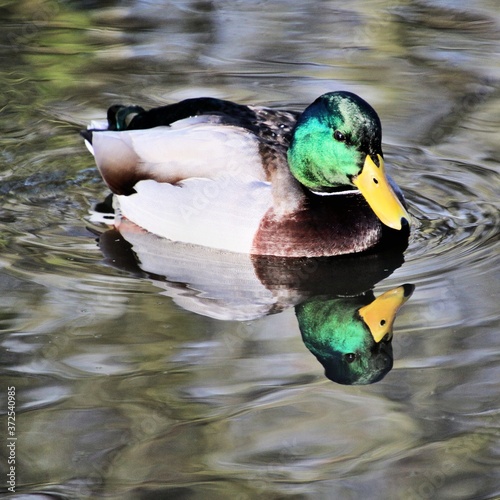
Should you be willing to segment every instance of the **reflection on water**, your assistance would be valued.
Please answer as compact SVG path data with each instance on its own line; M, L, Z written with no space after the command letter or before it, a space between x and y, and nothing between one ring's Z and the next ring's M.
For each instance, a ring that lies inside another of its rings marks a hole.
M333 381L349 385L379 382L393 367L392 336L392 327L397 311L413 292L413 285L404 285L387 292L377 298L364 295L352 298L313 298L297 306L296 312L304 343L324 366L326 376Z
M403 255L399 253L374 254L328 259L284 258L243 255L169 241L149 233L122 219L118 230L105 231L99 238L100 246L110 264L138 275L148 276L184 309L221 320L249 321L294 307L304 343L324 367L326 376L333 381L345 384L364 384L379 381L392 367L392 330L396 313L413 292L413 285L405 285L385 293L376 299L371 291L377 282L386 277L403 263Z
M480 0L466 5L451 1L413 2L394 1L341 3L253 2L52 2L3 2L0 34L3 96L0 118L0 249L1 401L6 412L6 387L15 385L17 422L16 475L18 494L42 493L53 498L402 498L485 499L500 496L498 476L498 226L499 22L495 3ZM180 263L186 256L180 248L168 272L160 273L156 254L136 252L141 269L128 251L118 263L112 232L100 236L100 249L88 227L100 234L107 229L88 220L89 209L107 193L76 132L116 101L156 105L205 94L241 102L300 109L324 92L341 89L356 92L374 105L383 122L386 163L409 201L416 225L404 262L365 263L354 275L347 268L303 267L295 261L288 276L272 262L255 262L249 267L227 260L211 266L201 257L190 277ZM360 387L332 384L308 348L314 344L303 325L325 308L327 318L347 317L405 282L417 285L396 319L392 343L394 367L379 383ZM241 266L240 287L219 279L233 265ZM6 471L6 454L1 453L0 470Z

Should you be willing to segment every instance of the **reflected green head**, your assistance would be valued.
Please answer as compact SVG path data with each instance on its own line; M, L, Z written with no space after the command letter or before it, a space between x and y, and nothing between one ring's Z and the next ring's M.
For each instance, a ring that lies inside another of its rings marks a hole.
M333 381L343 384L368 384L380 380L393 367L392 348L391 343L384 341L379 343L375 342L368 327L358 313L360 307L370 302L370 297L364 295L356 297L329 299L313 298L297 306L295 310L303 340L305 345L324 367L326 376Z

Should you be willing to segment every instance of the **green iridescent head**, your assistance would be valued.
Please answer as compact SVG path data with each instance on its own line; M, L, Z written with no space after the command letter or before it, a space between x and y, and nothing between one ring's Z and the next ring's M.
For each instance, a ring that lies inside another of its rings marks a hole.
M296 314L304 343L325 368L325 375L331 380L342 384L353 385L369 384L381 380L393 367L392 342L392 328L397 311L413 292L413 285L404 285L383 294L375 299L372 293L353 297L328 299L316 297L296 306Z
M352 178L358 175L362 170L366 156L371 155L375 158L382 154L381 143L382 132L380 119L372 107L357 95L349 92L340 91L323 94L307 108L298 120L288 154L290 169L295 178L303 185L314 191L326 191L335 187L352 185Z
M291 173L300 183L314 193L324 194L346 189L359 190L375 214L382 223L399 231L410 222L410 217L400 198L396 195L389 179L386 175L381 145L382 132L380 119L372 107L358 96L349 92L339 91L322 95L306 109L297 122L288 152L288 162Z

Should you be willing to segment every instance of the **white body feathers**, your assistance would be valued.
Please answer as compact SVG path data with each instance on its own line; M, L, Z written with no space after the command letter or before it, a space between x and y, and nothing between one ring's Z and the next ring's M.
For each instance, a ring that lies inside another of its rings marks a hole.
M95 132L89 148L105 181L112 187L120 180L132 172L134 178L145 179L133 184L133 194L115 196L117 217L124 217L150 232L170 240L212 247L235 252L249 253L260 222L272 205L272 186L267 182L259 153L258 139L252 134L241 128L210 123L207 117L201 116L181 120L169 126L143 130Z

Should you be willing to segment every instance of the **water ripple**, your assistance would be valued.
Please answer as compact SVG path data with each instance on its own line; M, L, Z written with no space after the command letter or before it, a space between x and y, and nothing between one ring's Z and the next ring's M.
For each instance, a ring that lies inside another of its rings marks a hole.
M404 267L408 277L421 278L463 266L476 267L476 272L480 271L481 262L496 255L494 249L498 245L500 221L497 198L498 182L490 168L447 159L441 159L423 151L413 151L404 159L398 158L394 163L406 164L406 169L397 174L401 184L405 187L405 193L410 205L410 211L414 218L414 229L409 249L407 253L407 262L412 265ZM421 173L415 177L415 172Z

